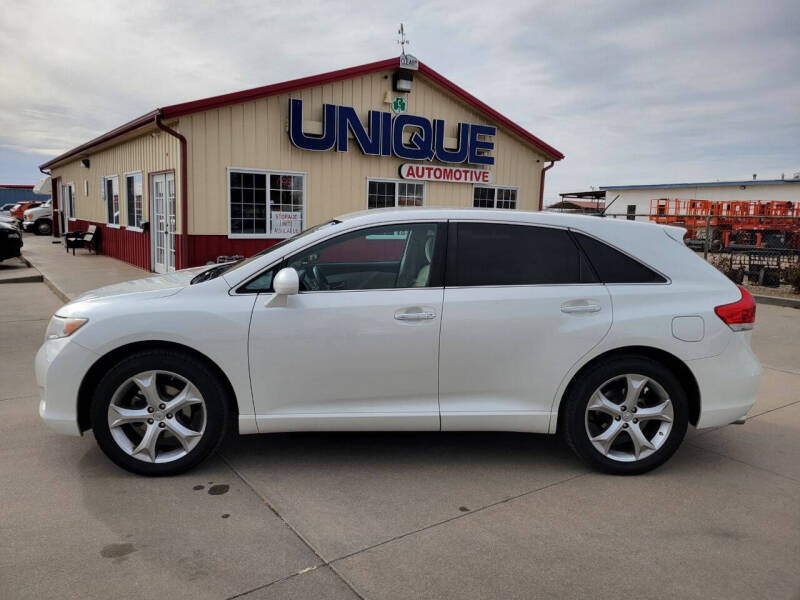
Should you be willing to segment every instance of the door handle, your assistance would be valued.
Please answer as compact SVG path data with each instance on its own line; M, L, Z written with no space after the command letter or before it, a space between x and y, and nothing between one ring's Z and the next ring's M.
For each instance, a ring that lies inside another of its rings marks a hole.
M395 320L405 321L409 321L430 320L435 318L436 314L433 312L420 312L416 313L395 313Z
M565 304L561 306L561 312L568 314L581 313L593 313L601 311L601 306L597 304Z

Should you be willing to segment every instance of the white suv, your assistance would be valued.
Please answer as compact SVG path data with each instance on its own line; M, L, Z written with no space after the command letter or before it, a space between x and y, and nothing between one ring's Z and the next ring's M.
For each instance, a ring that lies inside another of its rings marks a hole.
M496 210L399 209L359 212L308 230L240 263L193 269L107 287L87 294L57 310L35 361L41 393L40 415L56 431L77 435L91 428L102 450L121 467L145 475L173 474L193 467L212 452L233 420L241 433L336 430L496 430L562 434L575 452L592 466L615 474L642 473L666 461L681 443L689 422L702 429L741 420L755 400L761 368L749 345L756 307L751 296L689 250L682 242L683 229L585 216Z

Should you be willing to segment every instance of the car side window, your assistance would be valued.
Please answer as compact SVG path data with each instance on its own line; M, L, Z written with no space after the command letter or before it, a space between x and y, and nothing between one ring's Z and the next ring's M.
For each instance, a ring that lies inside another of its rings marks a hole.
M665 278L632 258L602 242L584 234L574 232L575 237L603 283L666 283Z
M263 272L237 289L237 293L270 293L274 291L272 285L273 277L280 269L282 265L277 265Z
M457 239L455 269L454 277L448 273L448 285L463 286L485 286L592 283L597 281L596 277L567 230L526 225L460 222L457 227Z
M441 286L440 268L441 238L440 232L444 227L435 223L409 223L372 227L342 234L304 250L287 259L286 266L294 268L299 274L301 291L358 290Z

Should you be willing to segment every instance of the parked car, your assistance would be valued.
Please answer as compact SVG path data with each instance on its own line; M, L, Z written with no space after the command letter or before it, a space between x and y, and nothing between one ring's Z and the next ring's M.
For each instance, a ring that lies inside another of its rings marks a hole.
M6 216L10 215L10 211L16 206L16 203L7 203L0 206L0 216Z
M43 392L39 415L58 432L75 435L91 429L100 447L118 466L143 475L165 475L187 470L212 453L228 427L236 423L240 433L337 430L496 430L562 434L579 457L597 469L620 474L642 473L663 463L678 449L689 423L701 428L721 426L743 418L755 400L762 368L749 346L756 308L752 297L682 244L682 228L567 214L494 210L408 209L360 212L317 226L241 262L187 270L106 287L85 294L56 311L36 360L36 377Z
M11 224L0 221L0 262L7 259L20 256L23 244L21 235L18 229Z
M43 204L26 210L23 215L22 228L26 231L33 231L38 235L50 235L52 232L52 200L48 200Z
M30 208L33 208L41 205L43 202L35 201L24 201L16 204L14 208L10 212L10 216L11 216L21 222L23 220L24 212Z

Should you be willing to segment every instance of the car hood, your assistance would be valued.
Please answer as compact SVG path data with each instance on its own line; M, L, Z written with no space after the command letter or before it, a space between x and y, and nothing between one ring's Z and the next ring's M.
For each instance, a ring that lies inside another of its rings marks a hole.
M117 296L139 293L148 293L149 297L159 297L171 295L186 287L194 277L210 267L202 266L178 271L166 274L123 282L91 290L74 299L72 302L79 302L102 299Z

